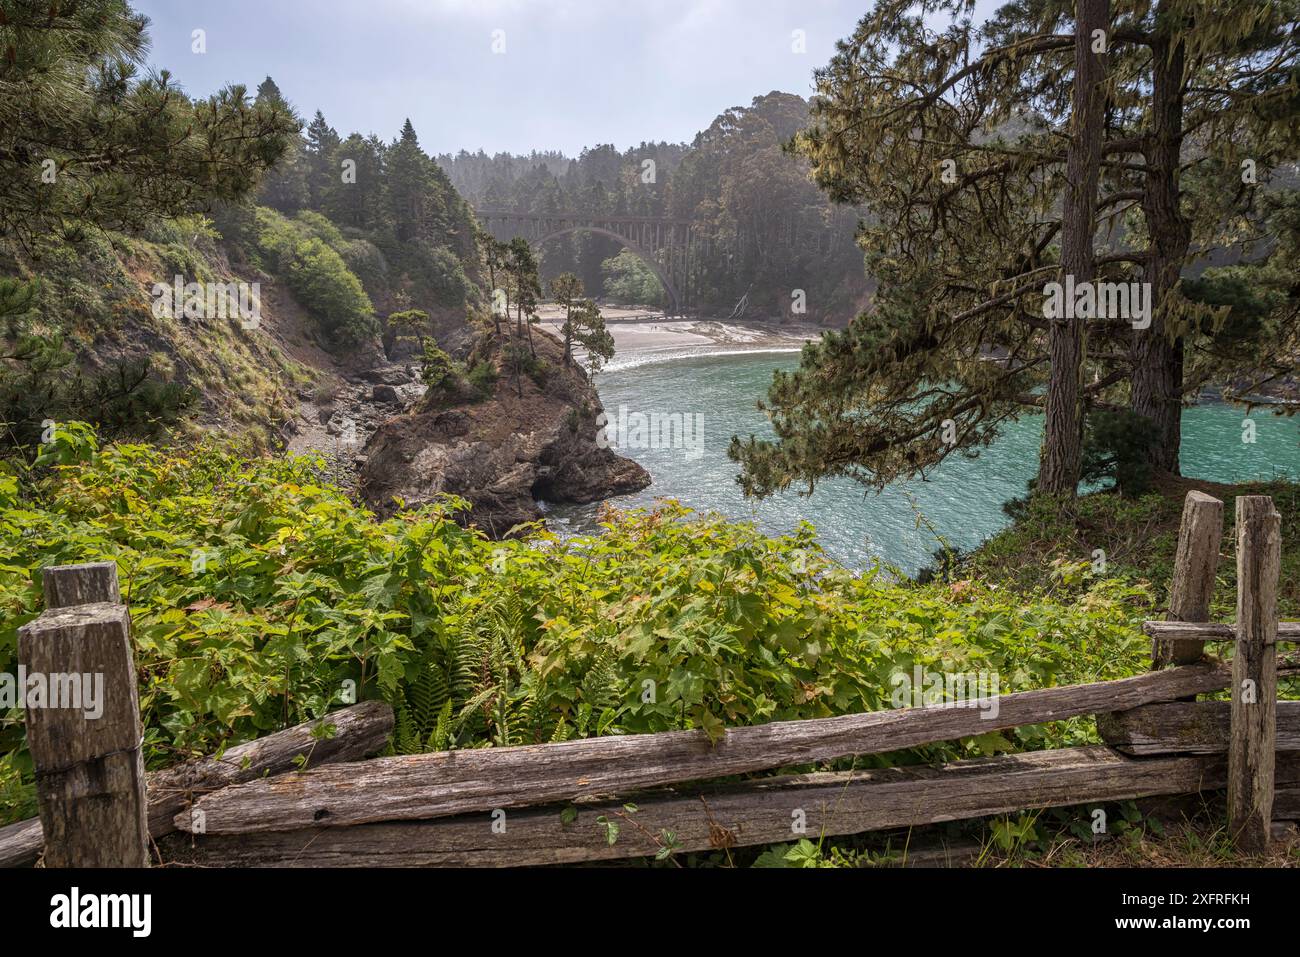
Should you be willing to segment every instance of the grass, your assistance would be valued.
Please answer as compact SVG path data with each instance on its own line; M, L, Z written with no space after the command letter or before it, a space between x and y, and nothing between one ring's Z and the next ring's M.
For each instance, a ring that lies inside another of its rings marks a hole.
M1072 514L1063 514L1044 501L1030 502L1015 523L959 562L957 577L974 578L1008 587L1024 595L1045 592L1060 596L1082 586L1085 576L1051 575L1046 570L1092 565L1097 548L1105 553L1105 575L1149 584L1163 615L1171 582L1183 501L1188 490L1197 489L1225 501L1225 533L1211 615L1214 620L1229 622L1235 618L1236 564L1234 527L1234 498L1243 495L1271 495L1282 516L1282 566L1278 604L1281 619L1300 618L1300 484L1278 481L1229 486L1189 479L1168 479L1157 490L1137 499L1125 499L1107 491L1079 498Z
M311 370L285 354L270 333L279 326L279 317L268 316L268 329L255 335L226 320L199 321L154 316L153 283L170 281L177 274L191 280L237 281L207 222L196 217L157 225L149 236L137 237L108 232L92 232L77 246L52 240L38 261L21 263L20 275L42 277L39 332L62 335L81 361L91 356L109 366L116 361L149 359L154 378L184 383L200 396L196 426L252 436L264 444L278 423L293 411L292 390L314 380ZM196 434L196 429L181 427L178 434Z

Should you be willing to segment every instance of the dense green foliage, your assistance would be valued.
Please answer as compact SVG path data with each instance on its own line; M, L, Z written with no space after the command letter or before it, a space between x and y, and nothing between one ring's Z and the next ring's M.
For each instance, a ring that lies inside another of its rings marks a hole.
M318 462L253 458L210 444L185 453L131 444L94 451L93 434L73 426L57 434L40 477L0 477L0 670L13 670L17 628L40 612L39 567L80 561L115 560L132 611L148 762L151 768L254 737L339 707L353 681L360 698L385 697L399 712L396 748L475 747L698 726L712 733L730 725L889 708L893 673L912 669L999 672L1002 691L1127 674L1142 667L1147 643L1135 625L1143 592L1105 580L1069 601L1013 599L989 586L912 586L873 572L854 574L822 557L809 526L781 540L668 504L659 512L609 513L604 535L561 541L540 530L528 540L493 543L453 522L448 505L380 522L321 481ZM878 759L886 763L1074 742L1089 734L1086 723L1068 722ZM30 776L19 717L10 713L0 729L0 792L9 816L30 812Z
M284 277L295 298L317 318L327 339L336 344L356 343L373 334L377 328L373 315L373 308L360 280L348 267L338 250L343 239L328 221L318 215L307 213L292 222L269 208L259 208L256 212L257 233L255 241L271 269Z
M628 250L623 250L618 255L606 260L601 266L604 293L607 298L618 304L661 306L666 304L666 295L656 276L637 255Z
M1185 488L1181 486L1128 499L1108 492L1081 496L1070 510L1061 509L1055 502L1038 497L1017 503L1011 511L1015 522L956 563L955 576L997 583L1023 595L1033 595L1044 590L1044 569L1057 569L1047 592L1062 601L1087 589L1095 549L1105 553L1105 577L1150 585L1158 608L1164 606L1172 577ZM1235 618L1235 537L1231 531L1231 501L1237 495L1271 495L1282 517L1282 563L1278 600L1279 617L1284 620L1300 618L1300 485L1282 480L1226 487L1205 483L1187 483L1222 499L1229 507L1211 619L1227 622Z
M416 306L427 311L452 310L463 316L464 307L477 299L477 254L474 244L475 222L469 207L451 185L442 169L421 150L417 134L409 120L392 143L357 134L341 137L318 111L299 138L291 144L289 155L269 177L257 200L289 216L315 215L338 233L338 241L324 240L340 254L361 281L380 314ZM258 100L287 107L277 85L268 77L258 89Z
M149 308L125 262L140 247L115 230L149 232L159 241L147 258L169 270L150 277L167 284L180 272L197 278L199 256L193 243L178 242L159 221L246 198L255 190L263 174L284 155L298 124L284 104L252 99L241 86L231 86L204 101L192 101L173 85L167 72L143 77L138 74L147 48L146 21L121 0L95 0L66 4L13 0L0 13L0 225L0 457L30 454L50 422L70 416L92 420L108 435L155 437L195 403L195 392L185 384L161 379L149 354L108 355L85 363L86 346L142 320ZM200 227L193 239L206 239Z

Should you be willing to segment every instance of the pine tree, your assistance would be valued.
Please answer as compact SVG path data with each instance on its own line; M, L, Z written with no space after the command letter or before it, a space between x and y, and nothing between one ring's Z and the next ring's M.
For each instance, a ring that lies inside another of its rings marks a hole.
M420 147L417 134L411 122L408 118L397 141L390 147L388 156L389 208L397 240L401 243L428 237L430 224L429 209L429 167L431 162Z
M868 272L880 283L872 310L805 351L799 371L776 377L767 401L777 441L734 441L730 453L743 464L742 486L755 495L833 475L848 475L878 487L902 476L923 475L953 453L976 455L1010 421L1053 402L1064 413L1049 424L1048 444L1076 440L1083 415L1129 401L1135 413L1158 427L1151 453L1158 469L1176 470L1182 400L1205 380L1184 374L1185 354L1223 374L1227 357L1214 331L1225 311L1183 295L1182 271L1194 261L1185 232L1229 250L1234 232L1260 224L1255 190L1242 188L1232 167L1245 151L1267 170L1296 149L1295 46L1289 38L1295 0L1268 6L1230 0L1114 0L1101 39L1108 64L1102 125L1091 137L1071 137L1068 126L1076 78L1076 31L1096 41L1090 26L1077 31L1072 7L1052 0L1025 0L1005 6L982 28L973 27L960 0L931 5L952 14L952 23L936 32L911 0L879 0L819 78L812 125L796 145L812 162L817 183L837 202L864 203L872 216L861 233ZM1062 275L1067 244L1076 272L1091 253L1098 281L1151 285L1150 325L1111 315L1056 327L1071 347L1054 351L1052 323L1045 320L1045 282ZM1089 204L1086 188L1067 197L1070 183L1083 184L1084 142L1100 148L1098 194ZM1071 493L1073 464L1050 476L1050 491ZM1098 232L1077 231L1091 205Z
M583 299L577 303L571 315L570 323L573 329L574 340L585 349L587 370L590 376L594 376L615 353L615 344L599 307L593 300Z
M305 154L305 144L301 134L296 133L290 138L285 155L265 177L258 198L259 202L285 213L293 213L307 206L310 200L308 187ZM258 87L255 102L260 105L266 105L280 110L292 117L300 127L301 122L272 77L268 76Z
M387 222L384 218L385 196L385 174L382 144L375 138L365 138L354 132L333 151L330 165L337 175L322 191L322 210L338 225L373 231L381 230Z
M516 236L508 245L506 268L512 282L514 303L516 311L516 338L522 338L526 328L531 356L536 355L531 329L536 319L536 308L541 295L541 289L538 262L527 240Z
M563 273L551 281L551 294L558 304L565 309L565 318L562 329L564 344L564 364L569 365L572 360L572 347L575 335L574 308L585 294L585 289L581 280L573 273Z
M0 234L30 249L42 235L68 235L88 226L134 229L148 225L157 215L202 210L217 201L236 201L251 194L262 175L283 156L296 123L279 104L252 101L241 86L228 87L202 102L193 102L174 86L166 70L155 76L139 76L147 44L145 18L133 12L124 0L84 0L76 4L28 0L7 0L0 12L0 221Z
M310 208L316 211L322 211L324 196L341 177L341 172L334 164L335 153L342 142L339 135L328 123L321 111L317 110L305 133L306 170Z
M479 230L476 234L476 239L483 265L488 271L490 307L496 336L501 337L501 320L503 311L508 318L509 306L505 284L498 286L498 275L504 279L508 252L508 246L485 231Z

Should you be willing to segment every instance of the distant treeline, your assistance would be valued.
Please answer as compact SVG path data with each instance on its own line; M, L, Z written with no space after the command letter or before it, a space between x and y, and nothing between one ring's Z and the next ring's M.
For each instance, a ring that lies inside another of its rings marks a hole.
M830 323L847 321L857 310L867 287L860 252L852 242L858 218L853 208L833 206L809 179L807 161L785 151L784 145L807 123L809 104L798 96L775 91L722 114L690 144L644 143L621 152L609 144L586 149L575 159L553 150L520 155L463 152L436 157L454 188L474 205L532 212L567 212L688 218L696 223L689 284L691 306L727 316L748 291L748 316L802 318ZM618 257L620 245L609 237L577 232L551 241L541 253L544 277L572 271L591 289L612 298L660 294L652 275L629 256Z

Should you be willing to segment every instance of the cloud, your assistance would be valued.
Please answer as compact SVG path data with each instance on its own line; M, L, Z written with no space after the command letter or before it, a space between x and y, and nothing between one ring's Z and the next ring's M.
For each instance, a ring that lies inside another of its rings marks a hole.
M135 5L154 19L152 63L170 68L192 94L203 95L230 81L254 85L269 73L301 111L309 115L319 108L340 131L374 131L390 139L409 115L430 151L563 149L573 154L584 146L610 142L623 148L647 140L689 141L719 113L776 89L809 95L812 72L831 55L835 40L850 33L862 12L862 0L365 0L314 0L295 3L252 0L135 0ZM189 32L198 24L209 30L209 55L197 58L189 53ZM792 54L789 35L796 28L807 30L808 54ZM493 54L492 30L505 30L506 54Z

